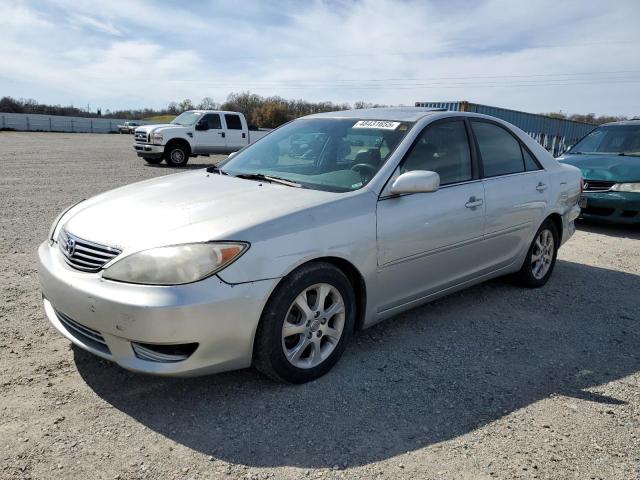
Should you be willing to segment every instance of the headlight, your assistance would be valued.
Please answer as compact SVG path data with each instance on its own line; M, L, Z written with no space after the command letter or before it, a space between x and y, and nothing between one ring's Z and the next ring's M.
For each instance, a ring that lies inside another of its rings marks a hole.
M57 228L60 222L65 215L72 209L76 206L84 201L84 199L68 207L61 212L55 219L50 228L49 233L49 237L48 237L50 241L54 241L57 237Z
M163 140L163 135L161 134L155 133L151 135L151 139L153 144L161 144Z
M625 192L631 192L640 193L640 183L616 183L611 189L612 191Z
M221 270L236 260L248 249L249 245L245 243L219 242L211 243L196 243L162 247L141 251L118 260L104 271L103 278L122 282L152 285L174 285L190 283L206 278Z

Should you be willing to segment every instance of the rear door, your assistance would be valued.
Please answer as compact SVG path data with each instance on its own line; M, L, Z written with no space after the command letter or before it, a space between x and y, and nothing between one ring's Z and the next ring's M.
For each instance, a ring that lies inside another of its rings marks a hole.
M473 277L483 266L482 243L484 220L484 189L470 149L468 129L464 119L457 117L432 123L425 128L388 183L377 204L377 226L379 279L385 293L384 299L380 299L380 313L412 302ZM435 192L391 196L386 193L394 178L403 173L415 170L427 170L439 173L442 186Z
M206 127L206 130L196 129L194 133L195 140L193 149L194 153L219 153L226 150L226 143L225 132L222 126L220 114L216 113L206 113L198 123Z
M238 150L248 144L247 130L239 114L225 113L224 117L226 125L226 142L227 148L231 151Z
M483 175L486 207L485 233L486 255L493 260L496 268L504 267L514 262L520 253L529 246L546 210L549 199L549 185L548 176L534 156L516 136L500 124L486 120L471 119L471 123L480 157Z

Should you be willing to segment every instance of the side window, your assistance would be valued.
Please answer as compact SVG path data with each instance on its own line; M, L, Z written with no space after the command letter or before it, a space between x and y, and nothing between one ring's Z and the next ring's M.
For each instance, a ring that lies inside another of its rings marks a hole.
M540 170L541 168L539 164L528 150L523 147L522 146L522 150L524 157L524 159L525 167L527 171L531 171Z
M206 121L208 125L208 129L213 130L217 130L221 129L221 120L219 115L217 114L207 114L203 119L202 121Z
M228 129L237 130L242 130L242 124L239 115L231 114L225 114L225 119L227 126Z
M489 123L484 122L472 121L473 130L477 139L484 170L484 177L490 177L514 173L525 172L522 150L520 144L513 136L502 127Z
M401 173L416 170L434 171L440 175L440 184L444 185L471 180L472 176L471 158L469 144L464 121L454 121L440 122L426 128L421 134L417 142L401 166Z

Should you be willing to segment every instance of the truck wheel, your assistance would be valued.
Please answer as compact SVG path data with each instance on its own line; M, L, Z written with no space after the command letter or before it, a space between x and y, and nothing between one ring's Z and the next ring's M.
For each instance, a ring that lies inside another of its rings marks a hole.
M143 157L144 160L149 164L154 164L152 165L159 164L163 161L163 159L162 157L156 158L147 157Z
M176 143L168 146L165 150L164 158L167 164L171 166L180 167L186 165L188 161L189 157L189 153L187 148L184 144L180 143Z

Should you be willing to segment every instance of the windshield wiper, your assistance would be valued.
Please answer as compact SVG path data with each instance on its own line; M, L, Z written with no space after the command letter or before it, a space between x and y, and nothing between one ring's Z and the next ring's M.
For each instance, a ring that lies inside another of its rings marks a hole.
M617 155L621 156L640 156L640 152L622 152Z
M214 165L206 168L207 173L217 173L223 175L228 175L228 173L224 172L221 168L215 165Z
M266 181L274 183L277 183L297 188L303 188L303 185L280 177L267 175L256 173L242 173L234 176L237 178L252 180Z

